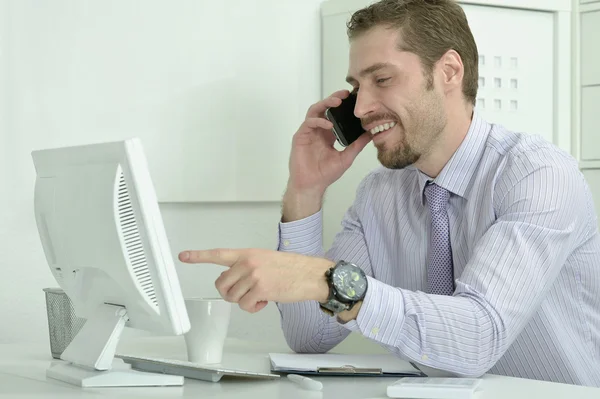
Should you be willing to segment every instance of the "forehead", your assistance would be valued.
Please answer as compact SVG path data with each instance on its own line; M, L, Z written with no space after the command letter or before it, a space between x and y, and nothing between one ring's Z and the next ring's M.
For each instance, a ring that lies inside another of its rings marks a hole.
M358 36L350 41L349 60L349 66L348 75L358 79L360 72L374 64L381 63L387 63L405 70L415 68L420 69L420 63L419 58L415 54L398 50L398 43L401 38L397 29L392 29L381 27L376 27Z

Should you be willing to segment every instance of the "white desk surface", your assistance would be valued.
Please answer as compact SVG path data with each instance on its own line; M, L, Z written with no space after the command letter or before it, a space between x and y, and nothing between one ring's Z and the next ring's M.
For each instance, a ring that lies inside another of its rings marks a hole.
M286 378L265 381L233 379L225 377L217 383L186 379L183 387L131 388L81 388L46 378L45 371L52 361L49 351L49 345L14 345L2 344L0 348L0 398L80 398L129 398L133 397L166 398L192 397L197 398L231 398L268 399L273 398L296 399L325 399L332 398L355 399L387 398L386 387L396 378L374 377L353 378L347 377L314 377L323 383L323 392L306 391ZM561 398L600 399L600 389L492 375L486 375L474 399L508 399L533 398L556 399ZM268 352L290 352L286 347L228 339L223 362L224 366L269 372ZM185 359L185 345L182 337L144 337L133 341L120 343L118 352L141 355Z

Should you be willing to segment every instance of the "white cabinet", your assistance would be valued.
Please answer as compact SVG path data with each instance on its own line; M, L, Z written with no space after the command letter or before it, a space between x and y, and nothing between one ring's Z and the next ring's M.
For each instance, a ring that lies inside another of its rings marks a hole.
M596 207L596 212L600 216L600 44L600 1L581 0L578 10L575 29L575 59L574 102L574 141L580 162L580 167L590 187Z
M581 90L581 158L585 161L589 161L600 160L600 85L584 87Z
M591 193L594 200L595 209L597 217L600 217L600 169L583 169L582 172L586 181L587 181L590 188ZM600 219L598 221L600 224Z
M600 1L587 4L582 4L579 8L578 23L576 41L578 45L576 49L576 55L577 75L575 81L575 126L574 131L576 135L577 151L579 155L581 169L600 169L600 44ZM597 174L594 174L594 183L600 183L597 179ZM600 202L600 198L596 198L596 202Z
M467 16L471 30L477 44L479 55L479 84L477 104L476 108L486 120L503 125L512 130L541 135L549 141L554 143L554 80L555 66L552 61L555 55L554 44L554 13L542 11L521 10L465 4L463 8Z
M480 88L478 94L478 109L488 121L502 124L512 129L541 135L570 152L571 136L571 68L570 63L571 24L570 1L541 2L536 0L510 3L515 8L507 8L507 2L500 1L496 4L488 0L460 2L466 14L477 44L480 56ZM346 23L352 12L372 2L368 0L328 0L322 6L322 97L326 96L339 89L349 87L345 82L348 66L348 40L346 34ZM369 144L342 178L329 188L324 205L324 247L329 248L335 234L340 228L340 221L354 199L357 186L364 176L379 165L374 146Z
M593 85L600 85L600 10L592 12L586 12L581 14L581 29L580 33L581 53L581 82L582 86Z

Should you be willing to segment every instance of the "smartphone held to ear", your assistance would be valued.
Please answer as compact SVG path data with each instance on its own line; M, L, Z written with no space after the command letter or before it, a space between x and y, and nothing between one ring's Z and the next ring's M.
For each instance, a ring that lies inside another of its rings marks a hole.
M328 108L325 113L326 118L333 124L333 131L338 141L342 146L346 147L360 137L365 131L362 127L360 119L354 115L354 110L356 102L356 93L351 93L348 97L343 100L340 106L336 107Z

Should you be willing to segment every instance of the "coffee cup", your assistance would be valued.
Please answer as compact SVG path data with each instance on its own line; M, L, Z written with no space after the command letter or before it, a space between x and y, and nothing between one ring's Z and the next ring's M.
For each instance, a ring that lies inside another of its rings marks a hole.
M222 359L223 349L229 325L231 312L231 304L220 298L186 298L185 303L191 327L189 331L184 336L187 351L188 361L196 363L205 364L220 363Z

